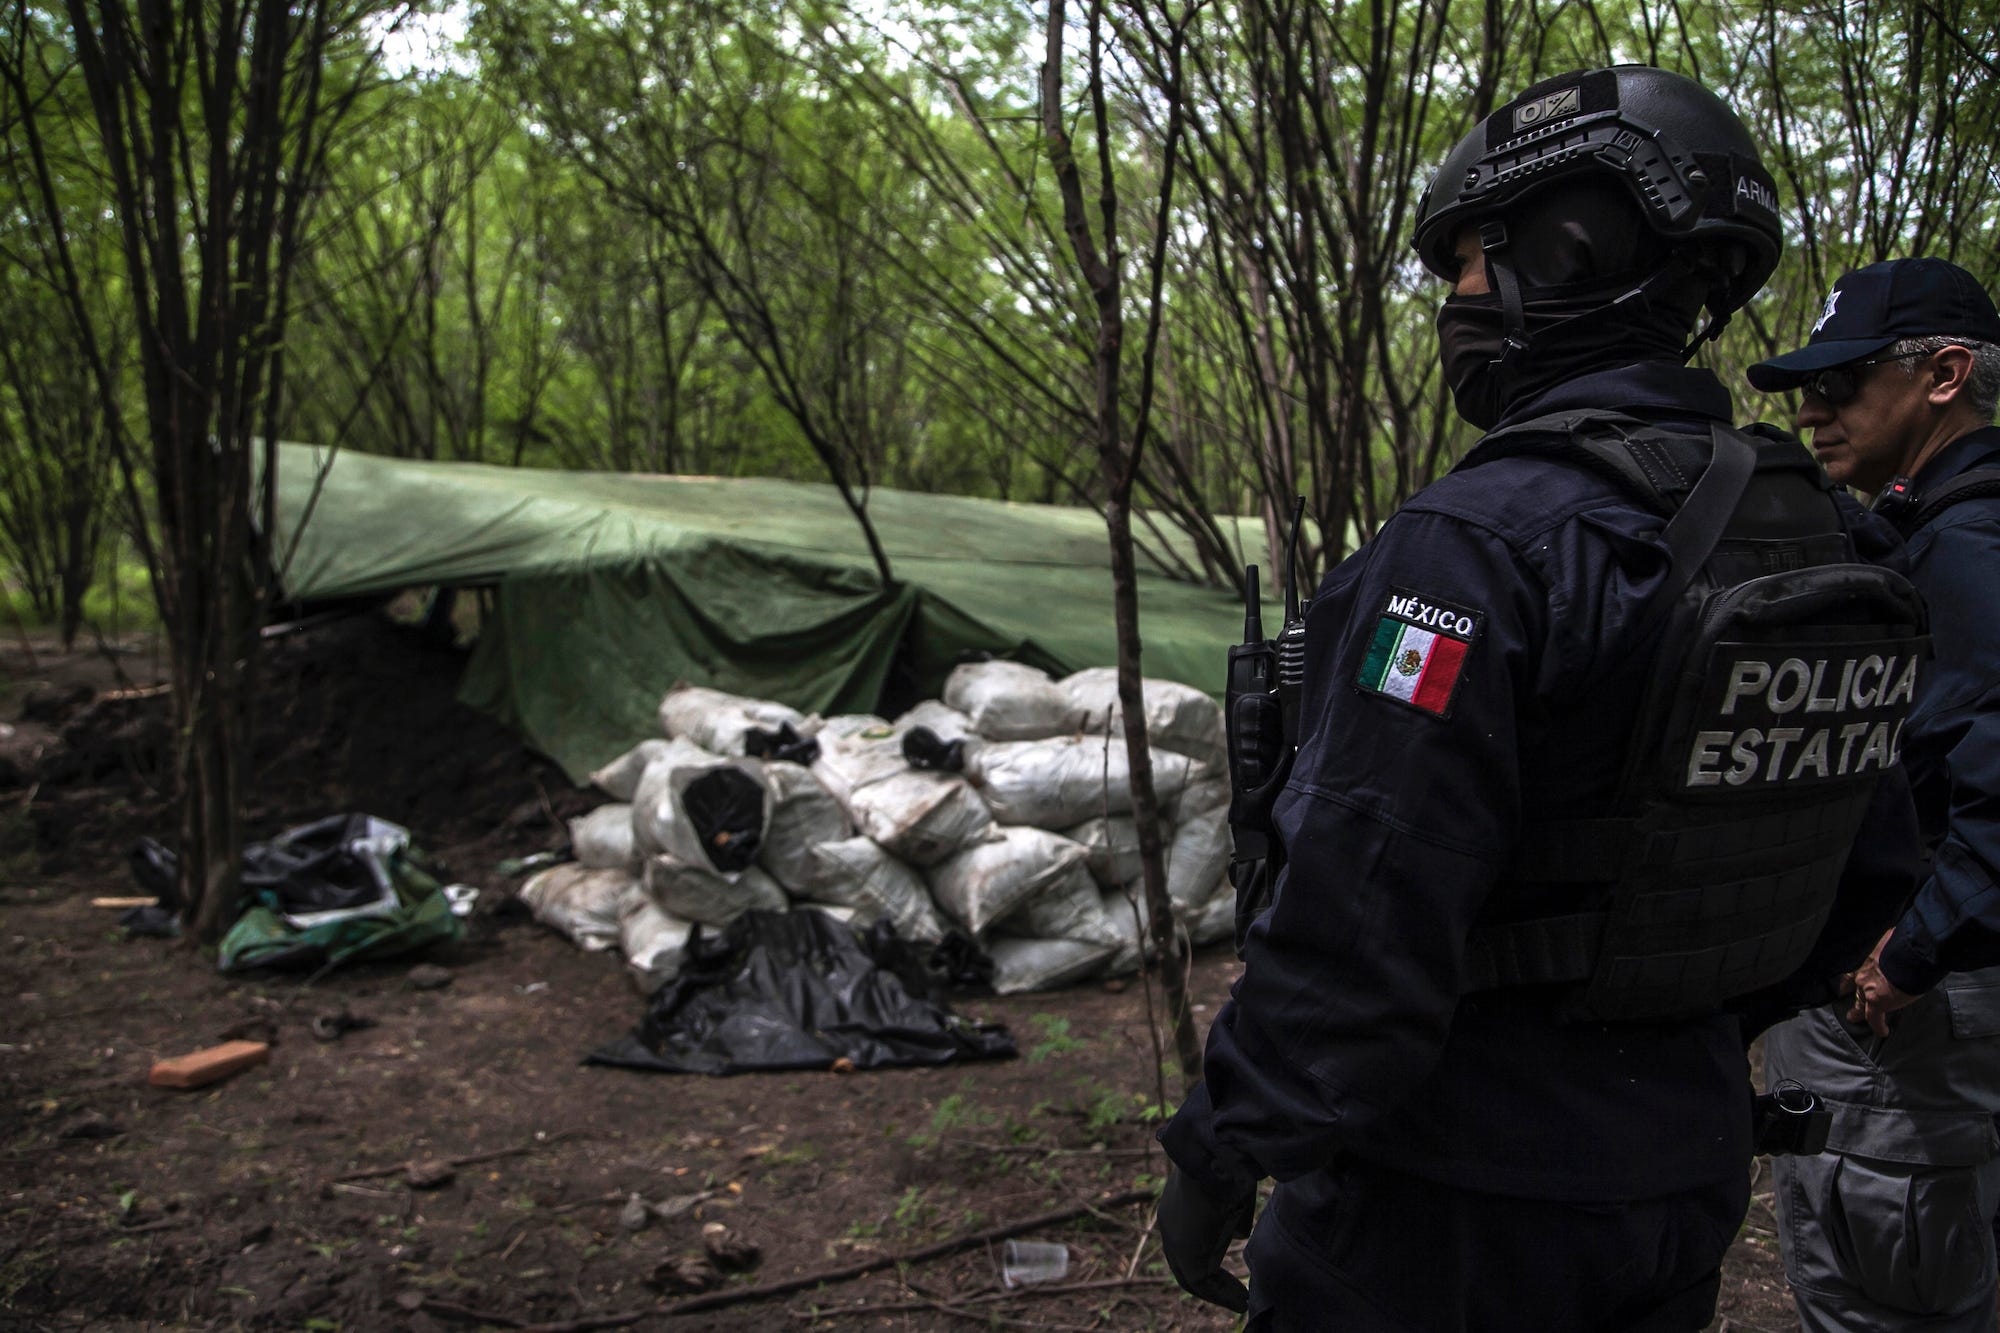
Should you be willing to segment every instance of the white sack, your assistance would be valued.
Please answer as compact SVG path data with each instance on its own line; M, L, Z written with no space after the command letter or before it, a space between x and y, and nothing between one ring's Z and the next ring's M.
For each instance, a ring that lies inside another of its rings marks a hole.
M850 809L858 828L893 854L919 867L935 865L986 834L993 825L992 815L974 788L959 775L911 769L884 781L870 785L857 794Z
M790 893L805 894L817 869L813 857L814 849L824 843L838 842L853 836L854 828L846 811L807 766L774 760L764 765L764 774L771 792L771 814L758 857L759 864Z
M957 774L911 769L902 755L900 737L892 734L878 738L866 736L824 741L812 771L847 809L858 830L903 860L919 866L932 866L987 833L993 817L972 785Z
M962 664L952 671L943 689L943 703L967 716L969 726L978 736L994 740L1030 740L1060 735L1076 729L1077 712L1063 691L1044 671L1009 660Z
M1101 890L1083 865L1072 866L1054 885L1024 903L994 926L995 937L1074 940L1104 946L1108 954L1117 950L1124 940L1121 932L1104 915Z
M1227 868L1233 845L1224 807L1196 815L1177 829L1168 852L1168 892L1178 911L1184 913L1210 900L1218 881L1226 881Z
M628 870L591 868L575 863L563 863L534 874L519 888L518 895L539 922L562 933L586 951L604 950L619 942L621 921L626 912L644 898L638 878Z
M1171 801L1162 800L1163 812L1170 821L1177 825L1216 809L1226 808L1232 798L1227 776L1205 776L1219 771L1226 773L1226 766L1200 769L1197 776Z
M1086 847L1088 870L1097 883L1108 889L1139 881L1142 871L1136 818L1129 815L1099 816L1062 830L1062 835Z
M941 739L948 742L974 735L970 717L938 699L922 701L898 717L892 727L899 735L918 727L927 728Z
M1118 947L1106 964L1106 974L1113 976L1128 975L1139 970L1141 959L1152 955L1152 947L1148 934L1150 916L1143 891L1135 886L1130 892L1120 889L1105 890L1101 897L1101 911L1106 921L1119 935Z
M845 739L873 732L886 735L891 728L891 724L886 720L874 714L844 714L824 719L816 735L823 740L830 737Z
M784 911L790 903L777 881L753 865L734 877L725 877L706 865L687 863L667 853L650 856L645 864L645 892L650 899L673 916L720 928L750 909Z
M567 821L572 853L578 863L591 869L619 869L636 876L642 865L642 858L636 846L631 805L627 803L608 803Z
M802 739L818 730L819 721L783 704L744 697L704 687L682 684L669 691L657 708L661 728L668 737L687 739L715 754L745 756L745 735L751 728L773 732L789 724Z
M855 908L826 903L810 902L800 902L794 904L791 910L795 912L817 912L845 925L865 927L871 923Z
M969 934L979 936L991 925L1058 883L1073 868L1083 865L1086 854L1082 847L1058 835L1039 828L1007 827L996 830L988 840L973 844L931 869L928 876L933 898L947 916Z
M1146 677L1141 682L1148 737L1153 746L1184 753L1219 766L1226 760L1225 720L1219 702L1203 691L1176 681ZM1113 738L1122 738L1122 713L1117 694L1117 670L1114 666L1085 669L1062 679L1058 684L1078 716L1078 727L1087 734L1103 735L1108 728Z
M987 951L994 964L992 986L995 992L1002 995L1050 989L1083 979L1097 971L1113 951L1112 946L1075 940L1036 940L1013 938L995 938Z
M1109 741L1097 736L1067 736L1040 741L992 742L968 751L966 770L999 824L1067 829L1094 817L1129 813L1133 809L1128 757L1122 737ZM1187 756L1157 749L1151 755L1156 795L1165 803L1178 795L1192 781L1208 777L1208 769Z
M638 782L649 764L669 751L671 742L659 739L647 739L590 774L590 781L617 801L629 803L633 798Z
M899 938L928 945L942 939L947 929L921 876L867 837L855 837L842 841L822 843L812 850L816 868L805 896L814 901L854 909L856 923L865 926L886 918Z
M1234 887L1225 879L1207 900L1191 911L1183 911L1182 918L1193 946L1201 946L1234 938L1236 897Z
M693 924L670 914L642 895L621 922L620 944L627 961L628 973L642 993L649 995L678 976L685 960L686 949L693 932Z
M880 727L845 735L822 732L820 753L811 766L813 774L842 805L851 808L855 794L867 786L909 770L901 751L900 737L884 723Z
M684 863L699 865L729 879L742 872L717 870L699 831L688 817L681 801L689 785L710 771L727 766L739 770L764 789L761 822L755 831L760 841L768 834L771 804L763 763L754 759L718 756L682 741L649 765L641 778L633 800L633 821L636 847L643 856L666 854Z

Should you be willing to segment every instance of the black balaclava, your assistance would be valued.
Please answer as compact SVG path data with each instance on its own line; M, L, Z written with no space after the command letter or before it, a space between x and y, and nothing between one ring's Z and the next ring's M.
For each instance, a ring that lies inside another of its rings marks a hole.
M1446 298L1437 315L1442 370L1461 416L1478 427L1491 428L1511 404L1583 373L1649 360L1683 361L1692 348L1687 339L1706 292L1691 251L1672 249L1643 222L1639 209L1622 187L1611 182L1579 181L1524 201L1482 227L1490 293ZM1519 312L1518 328L1509 330L1507 284L1514 283Z

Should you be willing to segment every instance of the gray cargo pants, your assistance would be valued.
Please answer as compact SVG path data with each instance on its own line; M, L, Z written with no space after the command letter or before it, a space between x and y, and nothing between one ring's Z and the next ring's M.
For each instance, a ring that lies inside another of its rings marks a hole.
M1807 1012L1765 1035L1766 1083L1792 1077L1817 1092L1835 1113L1827 1153L1816 1157L1774 1159L1776 1198L1786 1271L1806 1333L1992 1333L1996 1328L1996 1266L1992 1220L2000 1203L2000 1165L1991 1113L2000 1103L2000 968L1949 976L1943 985L1893 1017L1886 1039L1842 1021L1843 1005Z
M1971 1167L1924 1167L1829 1153L1818 1156L1775 1158L1777 1198L1785 1267L1803 1328L1811 1333L1991 1333L1996 1328L1994 1243L1990 1222L2000 1201L2000 1160Z

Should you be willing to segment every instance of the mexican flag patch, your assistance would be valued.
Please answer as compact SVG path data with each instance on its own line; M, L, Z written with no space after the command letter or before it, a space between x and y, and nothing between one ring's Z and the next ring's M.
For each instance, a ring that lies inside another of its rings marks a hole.
M1466 657L1478 635L1483 615L1399 589L1391 592L1378 620L1356 682L1358 687L1408 704L1439 718L1448 716Z

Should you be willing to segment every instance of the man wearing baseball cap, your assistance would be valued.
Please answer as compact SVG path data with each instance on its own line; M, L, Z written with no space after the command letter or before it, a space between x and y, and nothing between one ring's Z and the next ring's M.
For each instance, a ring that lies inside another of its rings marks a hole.
M1934 653L1900 742L1930 862L1912 905L1854 977L1853 1000L1804 1013L1766 1034L1765 1059L1770 1087L1791 1078L1814 1090L1834 1113L1825 1155L1774 1158L1785 1266L1804 1328L1813 1332L1995 1329L1995 1245L1990 1222L2000 1198L2000 909L2000 430L1992 425L2000 389L2000 317L1988 292L1966 271L1941 259L1917 258L1875 263L1838 279L1804 348L1750 367L1749 382L1765 391L1802 390L1795 422L1834 482L1866 492L1906 537L1913 581L1929 603Z

